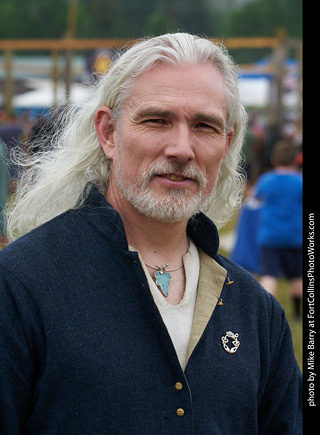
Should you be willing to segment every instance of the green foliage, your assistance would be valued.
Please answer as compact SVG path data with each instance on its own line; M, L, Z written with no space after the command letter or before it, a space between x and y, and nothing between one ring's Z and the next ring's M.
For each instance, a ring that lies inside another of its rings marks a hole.
M274 36L277 31L281 28L285 30L290 37L302 38L302 0L253 0L245 5L243 8L231 11L226 26L226 33L231 36Z
M149 35L157 36L162 34L171 32L175 30L175 26L174 22L163 13L159 12L154 12L149 16L148 16L146 24L146 33Z
M288 281L280 279L278 283L276 297L279 302L285 310L286 314L291 330L292 337L296 358L301 370L303 369L303 348L302 343L303 335L302 324L302 320L298 321L294 319L293 311L293 307L291 295Z
M78 0L78 23L77 36L83 38L104 38L123 37L126 32L125 11L123 1L115 0Z
M168 31L184 31L207 36L225 37L236 36L273 36L278 28L285 28L289 36L296 37L302 37L302 0L249 0L240 7L231 7L232 2L221 0L160 0L134 0L26 0L22 2L18 0L0 0L0 38L59 38L66 35L68 10L72 2L77 5L76 24L76 36L84 38L121 37L135 38L150 34L156 35Z
M65 3L60 0L53 1L49 0L26 0L22 2L18 0L1 0L0 7L0 37L3 38L57 38L61 37L65 31L67 18L66 7Z

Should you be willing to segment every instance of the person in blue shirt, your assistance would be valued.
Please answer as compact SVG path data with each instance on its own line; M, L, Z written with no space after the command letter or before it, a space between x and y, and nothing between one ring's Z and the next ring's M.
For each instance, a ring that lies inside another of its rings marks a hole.
M278 277L283 276L290 281L291 291L294 304L295 316L300 317L300 304L302 291L302 174L296 169L296 151L293 145L284 141L280 141L275 144L272 156L274 168L275 169L262 175L255 186L255 197L262 201L257 241L261 249L261 285L273 295L276 291Z

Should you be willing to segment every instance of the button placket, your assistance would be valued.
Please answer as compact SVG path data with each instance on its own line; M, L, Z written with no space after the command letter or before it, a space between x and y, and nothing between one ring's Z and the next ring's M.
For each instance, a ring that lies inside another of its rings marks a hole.
M179 392L183 390L183 385L180 381L176 382L174 386L175 390ZM182 417L185 415L185 412L183 408L178 408L176 411L176 415L181 418Z

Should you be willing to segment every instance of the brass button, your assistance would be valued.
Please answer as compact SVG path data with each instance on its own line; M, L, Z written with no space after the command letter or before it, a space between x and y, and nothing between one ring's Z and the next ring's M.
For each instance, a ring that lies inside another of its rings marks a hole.
M177 382L175 385L175 389L178 391L181 391L183 388L183 384L181 382Z
M179 417L183 417L185 413L185 412L182 408L178 408L176 412L177 416Z

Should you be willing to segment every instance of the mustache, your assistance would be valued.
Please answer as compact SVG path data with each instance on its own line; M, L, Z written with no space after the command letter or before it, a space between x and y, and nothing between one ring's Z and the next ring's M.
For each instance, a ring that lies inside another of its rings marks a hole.
M154 177L162 175L175 174L182 176L186 178L191 179L197 182L201 188L205 187L207 182L206 178L203 172L196 168L190 163L168 162L161 162L153 166L140 177L141 181L137 183L142 187L145 187L151 182Z

